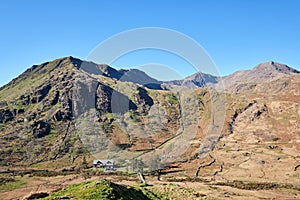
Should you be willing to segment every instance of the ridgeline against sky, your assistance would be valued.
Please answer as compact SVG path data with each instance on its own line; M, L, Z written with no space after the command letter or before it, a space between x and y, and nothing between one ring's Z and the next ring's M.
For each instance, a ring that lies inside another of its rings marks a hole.
M120 32L135 28L148 27L161 27L176 30L192 38L206 49L218 67L221 75L226 75L241 69L248 69L259 63L272 60L287 64L292 67L299 69L300 63L298 52L300 52L299 40L300 24L300 15L298 11L300 2L295 0L285 1L258 0L250 1L190 1L186 2L160 1L143 2L131 0L133 1L95 1L83 2L64 1L48 2L32 1L28 2L18 1L10 1L2 2L0 18L1 27L0 40L0 51L2 57L0 61L0 85L7 83L21 72L32 65L57 58L70 55L84 59L100 43L106 39ZM169 53L158 51L145 50L127 55L116 61L113 67L120 68L129 68L151 62L171 66L179 71L183 78L195 72L187 62Z

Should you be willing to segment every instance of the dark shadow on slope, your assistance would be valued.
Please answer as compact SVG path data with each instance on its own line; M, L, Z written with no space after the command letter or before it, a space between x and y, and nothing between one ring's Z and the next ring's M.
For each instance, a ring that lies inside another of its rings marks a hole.
M101 83L94 79L81 79L76 82L73 92L73 97L74 105L73 109L74 111L74 116L78 117L82 114L90 110L95 108L100 114L109 113L118 113L123 114L131 110L136 110L137 106L125 95L115 90L108 86Z
M121 74L120 81L125 81L137 83L142 85L150 89L162 90L161 86L162 82L155 79L151 77L144 72L137 69L133 69L127 70L122 69L118 71Z

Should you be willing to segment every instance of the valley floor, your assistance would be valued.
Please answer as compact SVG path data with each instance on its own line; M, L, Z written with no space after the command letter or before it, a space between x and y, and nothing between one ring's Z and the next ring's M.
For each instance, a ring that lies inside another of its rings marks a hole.
M148 186L142 186L138 184L138 179L133 176L106 175L94 176L88 176L85 174L74 174L48 177L42 176L34 176L29 174L29 175L18 176L14 177L15 181L13 182L8 182L0 186L0 199L4 200L19 199L25 199L31 194L44 192L50 194L54 192L59 191L71 185L81 183L87 181L91 181L88 183L96 183L102 180L108 180L119 185L130 186L144 192L150 192L155 195L148 199L150 199L223 199L300 199L300 185L294 185L251 182L252 183L239 181L226 182L204 179L192 179L184 177L164 176L162 181L157 181L155 177L147 177ZM74 194L73 199L81 199ZM85 187L82 187L84 192Z

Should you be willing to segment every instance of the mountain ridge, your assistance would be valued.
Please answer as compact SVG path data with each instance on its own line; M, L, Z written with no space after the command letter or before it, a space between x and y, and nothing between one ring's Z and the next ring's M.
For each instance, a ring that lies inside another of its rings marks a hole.
M161 86L162 84L167 85L167 88L173 85L178 86L184 86L188 88L193 88L204 87L208 84L209 85L214 85L219 83L217 82L222 82L226 85L228 85L229 80L236 79L244 79L248 80L260 78L266 78L274 77L279 74L283 74L287 75L296 74L300 73L299 71L286 65L271 61L261 63L249 70L241 70L225 76L216 76L200 72L197 72L184 78L180 80L160 81L153 78L148 75L144 72L140 70L136 69L121 69L117 70L110 66L106 64L97 64L91 61L86 61L76 58L72 56L68 56L45 62L39 65L34 65L26 70L19 76L15 78L8 83L0 87L0 90L7 85L12 83L23 76L36 70L37 68L41 69L46 66L51 62L58 61L60 62L67 61L71 62L77 69L80 69L88 73L97 75L101 75L123 81L127 81L137 83L143 85L152 89L162 89ZM226 86L224 88L232 87L232 85ZM267 73L270 75L267 77Z

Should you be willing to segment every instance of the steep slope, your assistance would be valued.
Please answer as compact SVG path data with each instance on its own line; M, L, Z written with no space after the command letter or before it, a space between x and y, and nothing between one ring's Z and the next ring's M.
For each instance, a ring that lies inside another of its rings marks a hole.
M117 70L107 65L103 64L99 65L92 62L82 61L78 59L74 59L75 63L76 61L76 66L78 66L78 69L82 70L90 74L100 75L119 80L125 82L125 81L139 84L151 89L161 89L160 84L162 83L161 82L154 79L149 76L145 73L139 70L135 69L126 70L124 69Z
M153 91L128 81L143 73L135 71L135 76L127 76L126 82L119 80L126 71L120 72L106 65L98 65L71 57L66 57L32 67L8 84L0 89L0 137L1 145L0 162L2 166L29 165L62 159L65 166L72 166L79 156L88 156L93 149L98 151L105 147L97 148L100 143L93 147L87 147L83 138L92 139L88 135L92 137L97 128L99 134L107 135L107 142L112 143L112 147L127 148L133 151L138 151L148 150L174 135L174 130L178 129L178 120L179 107L176 99L170 91ZM81 133L80 131L86 130L87 126L82 127L81 118L88 119L87 113L92 113L96 119L93 125L94 129ZM159 111L166 121L160 122L158 118L153 118ZM155 102L157 108L150 109ZM146 131L150 134L140 137ZM134 134L128 135L132 130L135 130ZM170 97L170 100L164 100L165 97ZM141 125L146 125L147 131ZM119 125L126 123L125 127ZM164 133L163 137L157 136ZM158 128L163 124L164 128ZM152 113L147 117L148 112ZM153 132L156 127L157 131ZM170 105L169 101L173 101Z
M232 180L253 181L283 183L297 183L299 179L299 169L300 157L299 158L300 147L300 74L292 70L291 74L279 75L275 75L281 77L270 78L269 81L258 82L255 87L248 87L239 92L227 93L226 104L227 112L225 126L223 130L221 139L209 155L201 159L179 164L180 168L185 169L194 169L198 166L199 171L198 175L203 177L212 176L220 180Z
M161 86L162 82L152 78L142 71L135 69L126 70L122 69L123 70L119 70L121 76L119 80L122 81L126 81L140 84L148 88L153 89L162 89Z

